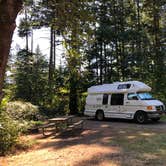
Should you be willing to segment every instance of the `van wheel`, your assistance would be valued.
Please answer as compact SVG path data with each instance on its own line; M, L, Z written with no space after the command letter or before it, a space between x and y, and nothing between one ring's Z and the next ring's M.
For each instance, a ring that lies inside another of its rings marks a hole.
M97 111L96 115L96 119L100 121L104 120L104 114L102 110L98 111Z
M159 118L152 118L150 119L154 122L157 122L161 119Z
M135 115L135 117L134 118L137 123L142 124L147 123L148 119L148 117L146 113L142 111L138 111Z

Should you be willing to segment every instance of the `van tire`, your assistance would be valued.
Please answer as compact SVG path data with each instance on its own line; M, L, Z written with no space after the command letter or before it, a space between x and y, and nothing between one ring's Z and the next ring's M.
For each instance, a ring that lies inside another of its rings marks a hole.
M143 124L147 123L148 119L147 113L143 111L137 111L134 117L134 119L137 123L142 124Z
M104 114L103 110L99 110L96 112L96 116L95 116L97 120L101 121L104 120L105 116L104 118Z

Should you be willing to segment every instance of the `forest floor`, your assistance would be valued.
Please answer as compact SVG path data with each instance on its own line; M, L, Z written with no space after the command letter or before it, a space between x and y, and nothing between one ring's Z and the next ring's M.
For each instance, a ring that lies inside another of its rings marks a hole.
M40 134L30 135L26 136L26 139L35 140L36 144L30 150L22 152L18 152L15 154L0 158L0 166L132 166L142 166L146 165L153 166L164 166L166 162L166 122L161 120L160 122L156 123L149 122L148 124L142 125L138 125L131 121L118 120L114 120L110 119L110 120L103 121L101 122L93 120L86 120L85 125L83 130L75 130L71 132L67 132L56 136L52 136L45 138Z

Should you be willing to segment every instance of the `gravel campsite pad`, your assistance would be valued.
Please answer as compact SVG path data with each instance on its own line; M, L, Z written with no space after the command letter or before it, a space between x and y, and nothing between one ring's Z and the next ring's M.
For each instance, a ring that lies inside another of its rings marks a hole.
M33 148L29 150L24 152L20 152L16 154L0 158L0 166L94 166L98 165L103 166L135 166L150 165L154 166L158 165L160 166L165 165L166 161L165 157L166 155L166 122L162 121L155 123L149 122L148 124L142 125L135 124L134 122L121 120L110 120L112 119L100 122L93 120L85 120L84 130L75 130L66 132L59 135L50 137L44 138L41 133L36 135L28 135L27 138L37 140L37 144Z

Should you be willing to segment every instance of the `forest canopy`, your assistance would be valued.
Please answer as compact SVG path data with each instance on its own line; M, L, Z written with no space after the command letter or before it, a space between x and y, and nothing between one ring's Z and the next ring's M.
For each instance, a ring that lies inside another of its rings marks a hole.
M165 39L166 35L166 26L165 22L166 14L166 5L164 0L98 0L90 1L86 0L80 1L75 1L39 0L41 1L25 0L23 6L22 13L22 18L19 25L18 33L20 37L25 38L26 44L25 48L18 50L18 52L10 57L8 68L12 74L10 83L6 81L4 89L11 100L19 99L30 102L41 107L43 109L51 112L62 113L70 112L72 114L82 113L84 109L84 104L87 88L93 85L98 84L111 83L117 81L138 80L146 83L152 87L154 95L158 98L166 102L166 58L165 49L166 43ZM50 34L50 48L49 59L46 59L39 47L35 49L33 47L34 44L33 35L37 29L41 29L43 27L49 28ZM57 45L62 44L65 49L65 64L61 64L57 67L56 62L57 56ZM14 60L14 64L10 62ZM59 37L62 39L60 42Z

